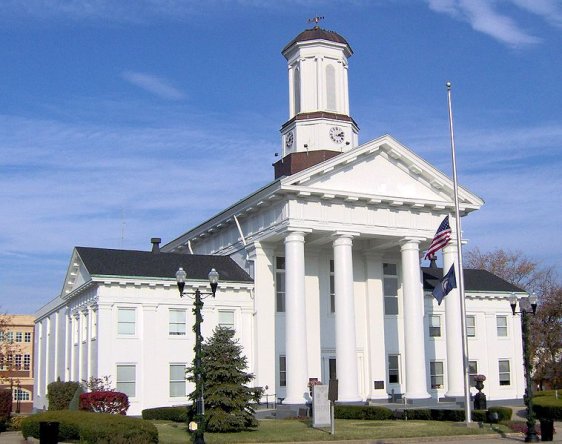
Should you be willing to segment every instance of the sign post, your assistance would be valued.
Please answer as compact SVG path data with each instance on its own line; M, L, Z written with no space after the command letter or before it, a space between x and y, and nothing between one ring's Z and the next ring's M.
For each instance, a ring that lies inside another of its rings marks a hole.
M330 402L330 412L331 430L331 434L335 436L335 403L338 399L338 379L330 379L329 383L328 394L328 399Z

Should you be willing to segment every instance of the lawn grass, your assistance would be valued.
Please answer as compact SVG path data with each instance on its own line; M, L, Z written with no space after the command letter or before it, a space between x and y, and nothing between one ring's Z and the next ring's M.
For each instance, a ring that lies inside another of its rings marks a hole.
M468 435L510 432L507 427L500 425L494 425L493 430L489 424L485 424L483 428L473 427L467 427L462 423L458 423L434 421L372 421L350 420L336 420L336 434L332 436L329 429L320 430L311 428L309 421L293 420L260 420L258 429L254 431L227 434L205 433L205 439L208 444L287 442L326 441L361 439L380 439ZM165 444L186 443L186 424L164 421L153 421L159 432L159 442Z

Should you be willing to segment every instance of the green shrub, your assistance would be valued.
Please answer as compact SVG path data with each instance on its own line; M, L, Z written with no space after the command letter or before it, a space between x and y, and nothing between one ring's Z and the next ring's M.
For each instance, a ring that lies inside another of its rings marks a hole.
M188 419L187 414L187 406L177 406L173 407L164 407L145 409L142 412L142 418L146 420L167 420L169 421L186 423Z
M407 414L407 419L410 420L431 420L431 410L426 408L421 408L417 409L409 409L405 411L405 417Z
M494 412L498 414L498 421L502 422L503 421L510 421L512 417L513 411L512 409L508 407L494 406L489 408L488 407L488 412L492 413Z
M473 422L480 422L485 423L483 422L488 422L487 410L472 410L471 413L471 418ZM463 411L462 417L461 421L464 421L465 416Z
M26 416L20 415L15 415L10 418L9 426L10 430L14 431L18 431L21 430L21 423L25 417Z
M47 388L48 392L47 397L49 402L49 406L48 410L67 410L77 390L81 387L79 383L71 381L63 382L57 379L57 381L50 383Z
M535 413L537 417L541 418L557 420L562 420L562 399L557 399L553 396L544 396L533 399L533 408Z
M438 409L431 409L430 412L432 420L440 421L444 421L461 422L465 420L465 414L464 410L454 409L456 410Z
M380 406L365 406L343 405L336 405L334 413L336 419L348 419L371 420L387 420L393 418L393 411L387 408Z
M538 390L533 392L533 397L541 397L545 396L549 397L553 397L555 396L555 392L558 391L560 397L562 397L562 390Z
M82 443L115 444L149 444L158 442L158 433L156 427L150 422L137 418L100 413L94 413L82 411L49 411L24 418L22 422L22 433L24 438L33 437L39 439L39 424L44 421L59 422L59 441L65 441L78 440Z

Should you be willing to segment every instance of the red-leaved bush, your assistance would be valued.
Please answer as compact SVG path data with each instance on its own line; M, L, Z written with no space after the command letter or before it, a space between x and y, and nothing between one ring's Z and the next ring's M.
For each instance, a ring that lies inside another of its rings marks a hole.
M95 392L83 393L80 396L79 409L99 413L108 413L125 415L127 410L129 407L129 401L127 395L121 392L109 391L99 391Z

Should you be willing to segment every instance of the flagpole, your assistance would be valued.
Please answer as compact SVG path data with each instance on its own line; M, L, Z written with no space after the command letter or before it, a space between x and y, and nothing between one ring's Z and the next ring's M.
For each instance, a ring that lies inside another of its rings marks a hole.
M455 213L456 231L458 270L457 276L460 300L463 362L464 386L465 408L465 422L468 424L472 422L471 417L468 365L468 344L466 328L466 308L464 288L464 280L462 256L461 229L461 225L459 208L458 189L455 148L451 96L451 82L446 83L447 90L449 118L451 150L452 156L452 165L454 189Z

